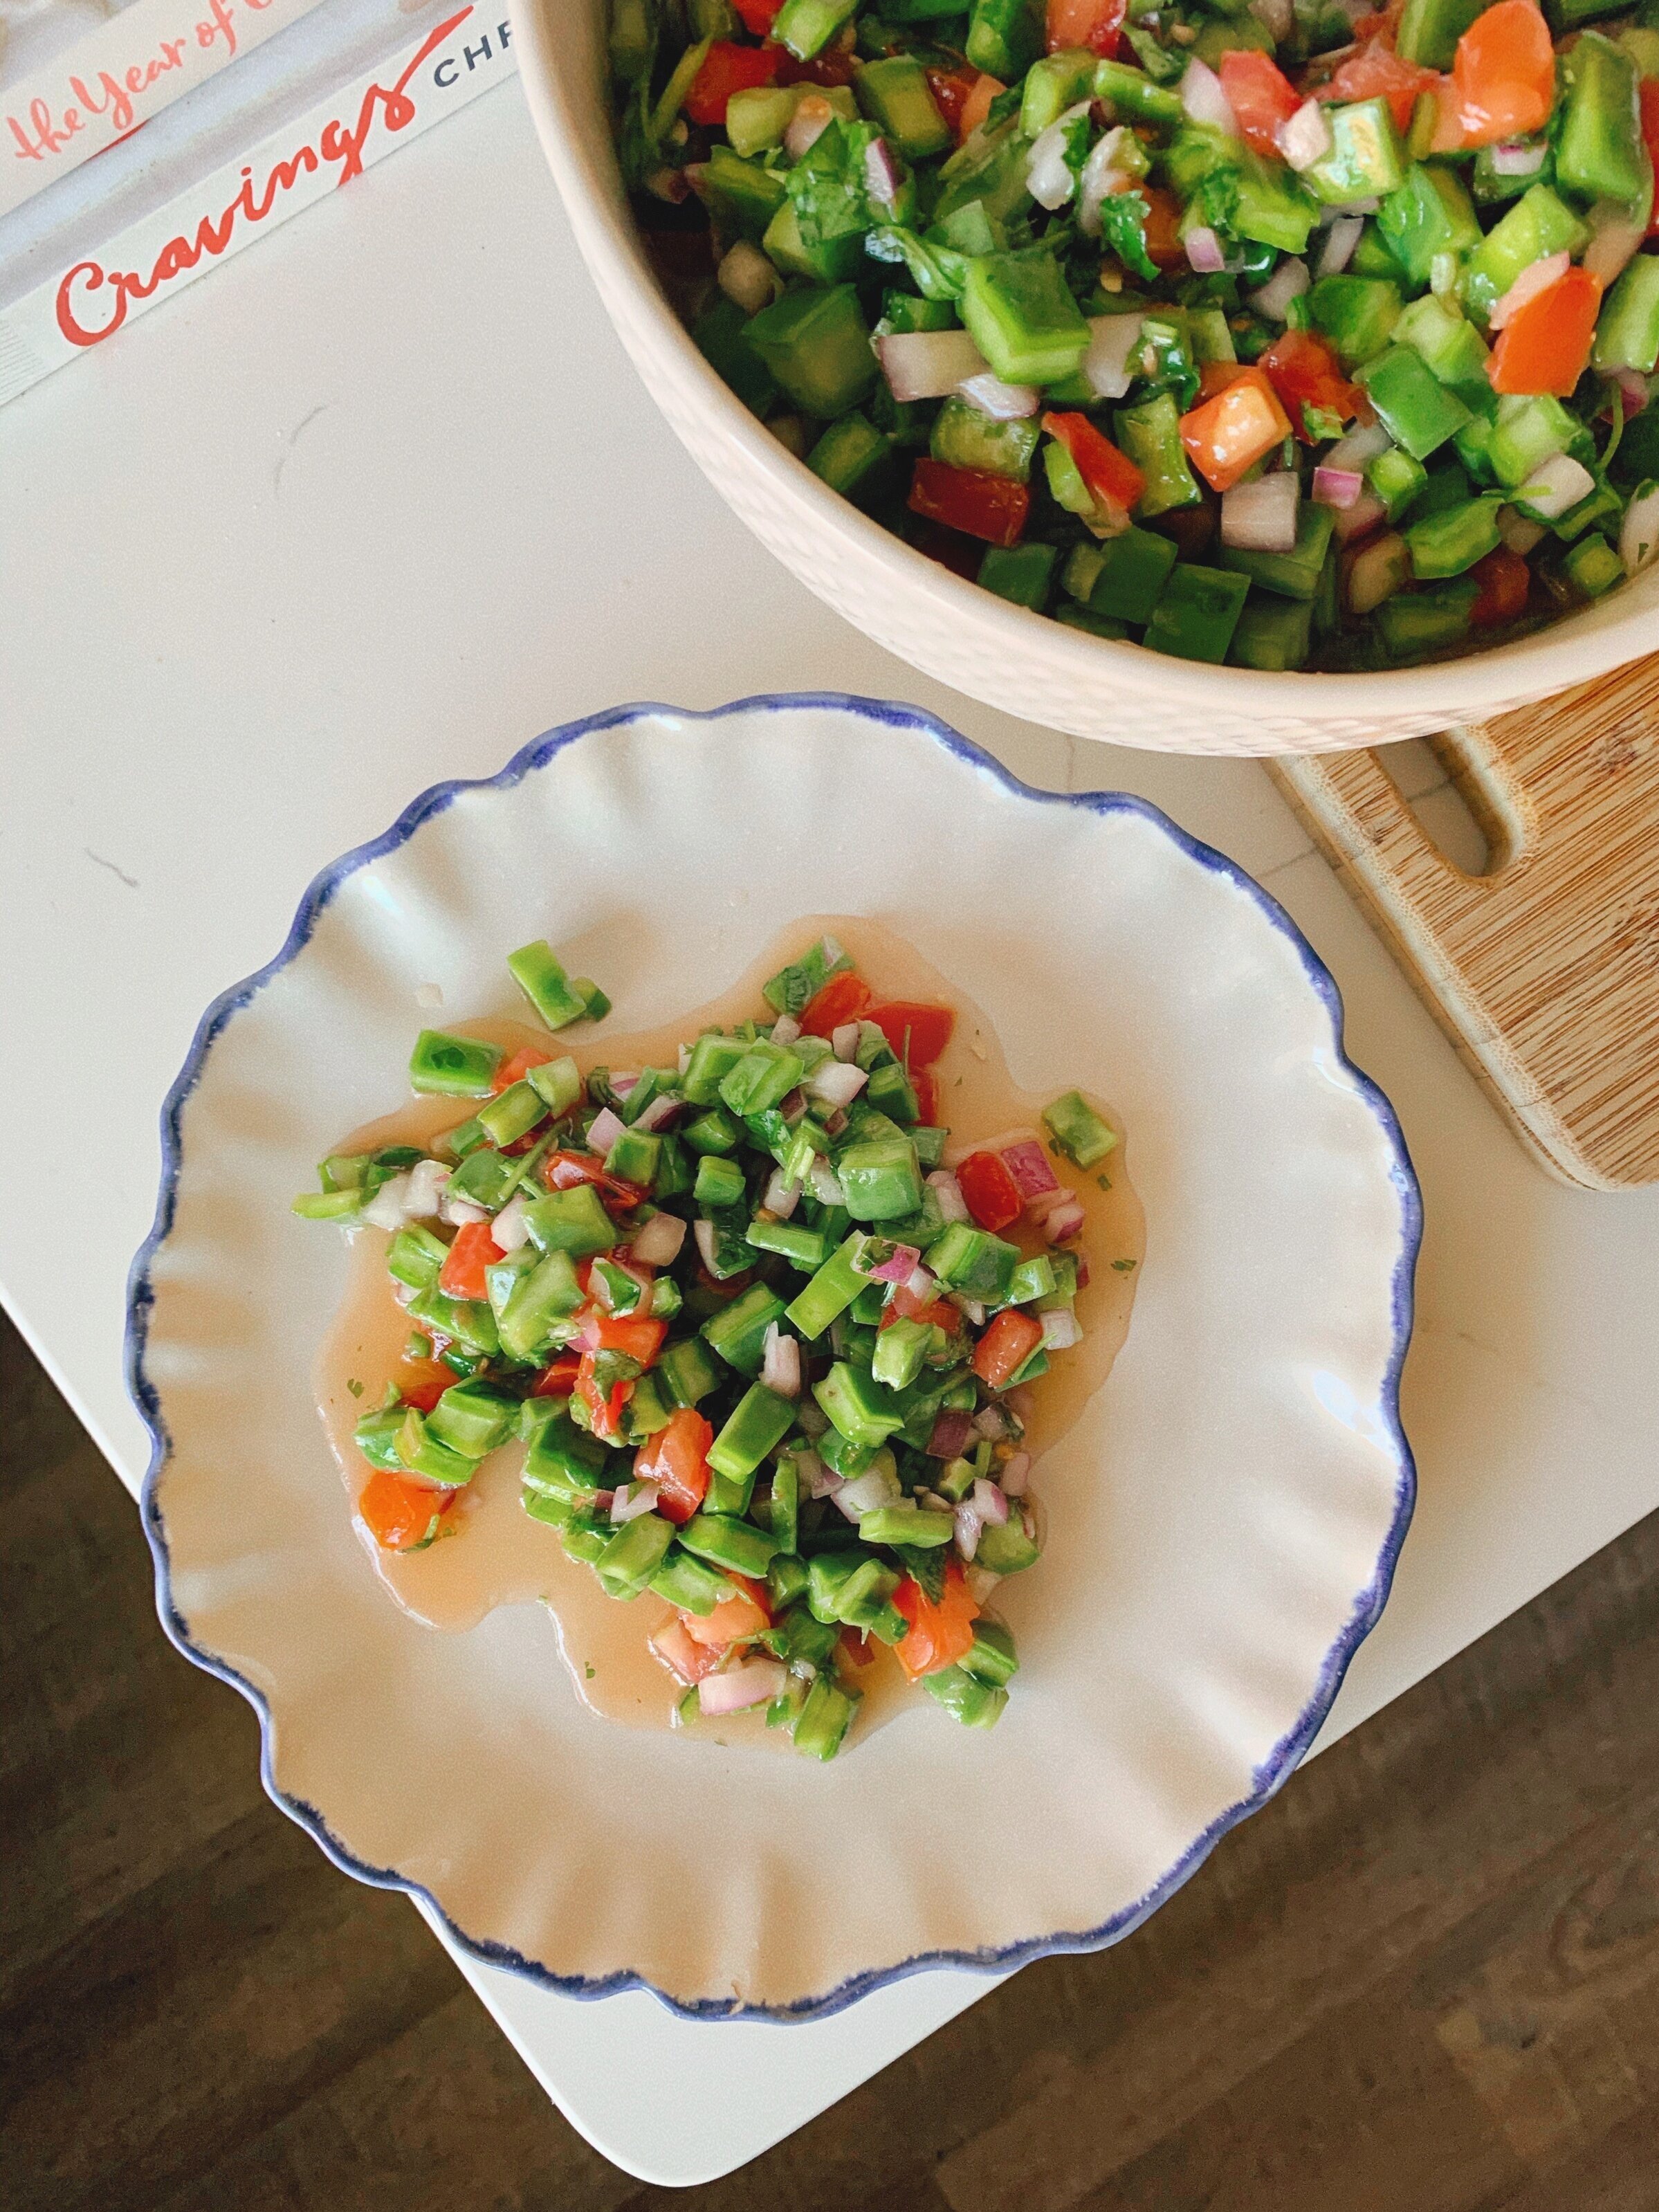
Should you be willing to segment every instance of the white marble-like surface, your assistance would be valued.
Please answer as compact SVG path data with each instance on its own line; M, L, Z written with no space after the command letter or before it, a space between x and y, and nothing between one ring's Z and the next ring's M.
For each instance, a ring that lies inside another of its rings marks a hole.
M866 644L761 554L684 456L631 374L578 265L514 85L505 86L0 414L0 1024L9 1073L0 1251L3 1297L131 1487L142 1474L143 1431L124 1395L119 1359L125 1268L150 1219L158 1166L155 1112L208 1000L275 952L310 875L440 776L490 772L540 729L629 698L700 706L766 690L823 688L912 699L951 720L1034 783L1139 791L1268 881L1334 969L1348 1001L1350 1049L1395 1098L1423 1180L1428 1219L1404 1410L1421 1469L1421 1499L1389 1610L1354 1665L1322 1740L1355 1724L1656 1504L1659 1194L1613 1198L1558 1187L1525 1159L1258 768L1089 747L970 704ZM678 2023L644 1995L582 2006L462 1962L505 2030L573 2122L620 2165L663 2183L705 2179L756 2154L974 2001L977 1979L923 1975L811 2027ZM98 1171L70 1186L38 1169L73 1118L93 1115ZM638 2099L629 2083L695 2080L707 2037L721 2037L726 2096Z

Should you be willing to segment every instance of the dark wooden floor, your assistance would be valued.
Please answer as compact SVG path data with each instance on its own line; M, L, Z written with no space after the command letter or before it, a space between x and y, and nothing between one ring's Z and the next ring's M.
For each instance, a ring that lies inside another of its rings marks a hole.
M177 1657L155 1624L147 1554L130 1503L9 1330L0 1322L4 1521L0 1762L0 2201L15 2212L636 2212L670 2202L710 2212L1646 2212L1659 2206L1659 1516L1649 1521L1300 1775L1140 1934L1111 1953L1033 1967L770 2154L726 2181L683 2195L641 2188L587 2148L547 2103L406 1902L340 1876L259 1792L255 1721L240 1699Z

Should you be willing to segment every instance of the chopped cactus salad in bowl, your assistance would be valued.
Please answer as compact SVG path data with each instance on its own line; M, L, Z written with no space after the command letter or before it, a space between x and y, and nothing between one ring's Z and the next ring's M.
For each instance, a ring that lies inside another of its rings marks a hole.
M820 1761L837 1753L881 1652L965 1726L995 1723L1018 1665L1012 1636L988 1609L1003 1578L1035 1565L1042 1550L1026 1431L1045 1374L1084 1341L1076 1302L1091 1280L1085 1186L1107 1189L1118 1133L1077 1090L1052 1100L1034 1127L969 1144L942 1122L938 1068L957 1022L950 1005L878 998L838 940L821 935L767 980L745 1018L690 1035L668 1066L580 1067L552 1032L601 1018L610 1001L538 940L507 962L547 1041L509 1049L479 1036L422 1030L408 1064L413 1091L471 1108L427 1141L330 1153L296 1213L384 1235L382 1294L403 1310L410 1332L379 1402L353 1425L356 1513L379 1548L404 1555L468 1539L466 1501L485 1462L507 1444L521 1448L521 1504L617 1601L645 1601L638 1632L676 1688L666 1711L682 1723L750 1713Z
M1659 11L1595 0L1404 1L1370 12L1357 0L611 0L608 56L618 161L654 264L700 350L735 394L825 484L918 550L1018 608L1180 659L1278 673L1392 672L1514 644L1619 591L1659 547L1659 258L1653 164L1659 144Z

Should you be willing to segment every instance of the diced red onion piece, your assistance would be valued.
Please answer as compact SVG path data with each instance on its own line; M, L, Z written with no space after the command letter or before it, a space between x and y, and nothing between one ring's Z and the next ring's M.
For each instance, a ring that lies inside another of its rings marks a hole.
M412 1180L410 1171L391 1176L382 1184L358 1216L359 1221L391 1231L398 1231L404 1222L407 1200Z
M1249 304L1262 315L1281 324L1286 320L1291 301L1309 290L1311 278L1305 262L1288 254L1282 258L1266 283L1249 295Z
M799 102L784 134L783 145L792 161L799 161L835 119L835 112L830 101L819 93L808 93Z
M654 197L667 204L681 204L689 198L692 187L684 170L665 165L650 173L646 180L647 190Z
M1077 103L1043 129L1032 143L1026 161L1026 189L1040 205L1053 212L1072 198L1075 180L1066 158L1066 139L1069 126L1089 113L1090 102Z
M998 1486L981 1477L973 1483L969 1501L981 1522L987 1526L999 1526L1006 1523L1010 1515L1006 1497Z
M975 1557L982 1526L981 1518L970 1504L964 1503L956 1507L953 1517L955 1549L964 1562L971 1562Z
M1595 489L1595 479L1586 468L1567 453L1557 453L1534 469L1525 484L1517 488L1515 496L1544 519L1552 522Z
M818 1155L814 1158L808 1177L815 1198L822 1204L828 1206L840 1206L845 1203L845 1193L829 1160Z
M948 1460L960 1455L974 1434L972 1418L966 1411L947 1408L938 1414L926 1449L927 1456Z
M1364 493L1364 479L1360 471L1335 468L1325 465L1316 467L1312 481L1312 497L1314 503L1340 510L1351 507Z
M1391 447L1393 441L1389 433L1379 422L1353 429L1335 443L1325 456L1324 466L1364 471L1369 464Z
M624 1133L625 1126L618 1115L610 1107L605 1107L596 1116L589 1129L587 1141L588 1148L601 1158L605 1156L617 1141Z
M720 291L747 315L752 315L771 303L781 289L781 281L775 266L758 246L748 240L738 240L722 257L716 275Z
M1312 167L1331 152L1333 139L1329 121L1320 101L1310 97L1280 128L1277 133L1279 148L1291 168L1299 173Z
M903 1286L908 1294L919 1301L926 1302L933 1298L937 1294L939 1286L937 1278L920 1261Z
M1185 251L1190 268L1198 274L1219 274L1224 270L1226 256L1220 238L1214 229L1200 224L1187 231L1184 240Z
M1054 1206L1072 1201L1075 1195L1070 1189L1056 1182L1053 1188L1038 1194L1028 1201L1027 1210L1033 1221L1040 1224Z
M1000 1486L1006 1498L1017 1498L1024 1495L1027 1488L1031 1466L1030 1454L1021 1451L1013 1454L1001 1466L1000 1472Z
M849 1061L835 1057L823 1062L806 1080L805 1088L810 1096L832 1107L843 1109L850 1105L867 1084L867 1073Z
M1346 596L1350 611L1358 615L1366 614L1401 589L1412 576L1409 550L1399 533L1390 532L1367 547L1357 556L1348 571Z
M1548 534L1547 526L1522 515L1514 507L1506 505L1498 510L1497 525L1502 541L1509 550L1524 557L1533 551L1542 538Z
M703 1677L697 1685L700 1711L706 1717L717 1717L748 1709L781 1696L787 1686L787 1671L781 1661L757 1658Z
M764 1208L781 1219L787 1219L793 1215L801 1194L801 1184L785 1176L781 1168L774 1168L763 1193L762 1204Z
M660 1131L671 1126L681 1111L683 1101L671 1095L662 1094L652 1099L641 1113L632 1125L636 1130L647 1133Z
M419 1220L432 1218L439 1213L451 1171L448 1167L432 1158L425 1158L417 1163L410 1171L410 1188L403 1201L405 1218Z
M1604 288L1613 283L1643 243L1647 226L1642 216L1634 216L1617 203L1601 203L1591 210L1589 218L1592 236L1582 257L1582 267L1600 279Z
M890 1257L868 1272L870 1279L895 1284L907 1284L921 1263L920 1249L903 1244L897 1244Z
M1042 403L1042 392L1036 386L1006 383L988 371L963 380L957 394L991 420L1002 421L1026 419L1038 413Z
M1336 511L1334 533L1339 543L1345 545L1355 539L1364 537L1386 518L1387 510L1384 502L1370 491L1365 491L1347 508Z
M1559 281L1566 272L1571 262L1569 254L1564 250L1537 258L1521 271L1506 292L1492 305L1488 316L1489 327L1493 332L1501 331L1528 301Z
M1041 1316L1043 1348L1056 1351L1072 1348L1082 1340L1083 1332L1073 1310L1067 1307L1048 1310Z
M1073 1200L1069 1203L1052 1208L1043 1224L1043 1232L1046 1241L1051 1245L1058 1244L1080 1231L1085 1222L1085 1210L1080 1203Z
M865 182L870 198L884 210L891 212L902 185L902 177L884 138L878 137L866 148L864 161Z
M505 1255L520 1249L529 1240L529 1230L525 1218L526 1201L524 1193L517 1193L495 1217L491 1224L491 1237L498 1249Z
M1080 1249L1075 1255L1077 1266L1076 1285L1079 1290L1086 1288L1090 1283L1091 1273L1087 1252Z
M641 1079L639 1071L614 1071L608 1077L610 1086L617 1098L625 1100Z
M489 1221L489 1217L486 1209L467 1200L450 1196L447 1193L442 1207L442 1218L453 1225L459 1226Z
M1315 274L1321 278L1338 274L1346 269L1357 246L1364 229L1364 218L1344 214L1331 224L1325 233L1317 258Z
M799 1480L805 1484L810 1495L815 1498L829 1496L842 1486L842 1479L830 1469L814 1450L799 1450L794 1455Z
M773 1026L770 1041L781 1048L793 1044L802 1034L800 1024L793 1018L786 1014L778 1017Z
M1029 1200L1060 1188L1044 1147L1036 1139L1024 1139L1002 1147L1000 1156L1022 1199Z
M970 1595L977 1604L982 1606L988 1603L999 1589L1001 1578L994 1572L969 1564L966 1570L965 1580Z
M1115 126L1094 146L1084 165L1079 181L1078 206L1079 226L1085 235L1096 239L1102 234L1101 209L1105 200L1133 186L1139 180L1124 164L1133 143L1127 125Z
M416 1286L394 1281L392 1287L392 1293L395 1302L405 1309L420 1293Z
M973 1425L976 1434L994 1443L1006 1437L1010 1432L1009 1424L1001 1407L988 1404L974 1417Z
M970 1213L953 1171L941 1169L932 1172L927 1177L927 1183L935 1193L942 1217L947 1224L969 1222Z
M860 1040L861 1024L854 1022L837 1026L832 1032L831 1042L836 1060L844 1064L854 1060Z
M1534 175L1543 166L1548 147L1543 140L1511 139L1497 142L1490 149L1492 167L1495 174L1505 177L1523 177Z
M1651 488L1630 501L1621 525L1619 550L1628 574L1633 575L1649 565L1659 550L1659 490Z
M761 1380L764 1386L780 1396L791 1399L799 1396L802 1379L799 1341L793 1337L783 1334L775 1322L769 1324L763 1341L763 1354Z
M1639 372L1625 367L1601 373L1620 392L1623 419L1627 422L1644 411L1649 401L1647 380Z
M989 366L967 331L896 332L876 339L877 352L895 400L905 402L948 397L967 378L987 372Z
M694 1235L699 1254L705 1268L713 1273L718 1251L718 1230L712 1221L699 1219L694 1225Z
M1081 366L1081 374L1098 398L1120 398L1127 394L1134 378L1128 362L1139 343L1144 313L1131 313L1089 319L1090 344Z
M1191 120L1209 126L1236 138L1240 136L1236 118L1219 77L1204 63L1191 53L1179 86L1182 106Z
M620 1485L613 1493L610 1516L612 1524L621 1525L652 1511L658 1503L659 1492L656 1484L647 1481Z
M678 1216L665 1211L653 1215L635 1235L629 1248L632 1257L642 1264L659 1267L670 1266L680 1253L686 1231L686 1223Z
M1294 24L1293 0L1249 0L1249 11L1269 33L1277 46L1289 39Z
M947 1293L951 1302L955 1304L971 1325L976 1328L983 1327L988 1318L988 1309L983 1303L956 1291Z
M1300 478L1293 470L1280 470L1231 488L1222 496L1219 537L1224 545L1236 549L1286 554L1295 549L1300 496Z

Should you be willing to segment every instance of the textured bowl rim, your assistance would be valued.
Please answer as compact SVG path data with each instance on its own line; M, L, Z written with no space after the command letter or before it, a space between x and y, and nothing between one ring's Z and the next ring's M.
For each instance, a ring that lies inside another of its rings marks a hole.
M1417 1470L1399 1415L1399 1381L1413 1328L1415 1267L1422 1232L1421 1192L1392 1103L1346 1052L1342 996L1330 972L1288 913L1240 865L1182 829L1152 803L1122 792L1054 793L1030 786L939 718L915 707L834 692L761 694L701 711L649 702L625 705L559 726L526 743L495 775L435 782L408 804L386 830L325 866L306 890L280 951L264 966L216 996L202 1017L161 1113L161 1174L155 1219L129 1271L125 1355L127 1389L152 1443L139 1500L143 1525L153 1554L157 1611L166 1634L188 1660L242 1692L259 1719L261 1784L275 1805L306 1831L339 1869L371 1887L404 1892L422 1905L458 1948L480 1962L514 1972L563 1996L589 2000L643 1989L684 2020L796 2023L828 2017L876 1990L922 1972L945 1969L1001 1974L1045 1957L1104 1948L1132 1932L1195 1872L1221 1838L1272 1797L1295 1769L1325 1719L1354 1654L1382 1613L1415 1505ZM275 1775L272 1711L265 1694L234 1667L195 1644L173 1597L171 1559L157 1492L172 1444L145 1360L155 1295L150 1267L171 1231L184 1160L181 1118L216 1042L232 1019L303 951L318 921L347 878L403 847L421 826L465 793L510 789L580 740L660 715L701 726L747 714L824 709L920 733L993 781L1012 798L1101 816L1134 815L1158 830L1185 857L1240 889L1296 952L1307 982L1327 1012L1335 1059L1379 1125L1392 1158L1389 1175L1400 1202L1400 1241L1390 1283L1392 1340L1378 1406L1396 1462L1395 1506L1370 1578L1325 1656L1303 1712L1255 1770L1249 1791L1213 1820L1142 1896L1091 1929L1052 1931L998 1947L929 1951L854 1975L824 1992L776 2005L673 1997L633 1968L599 1977L558 1974L510 1946L467 1934L423 1884L358 1857L331 1830L319 1808L280 1789Z
M1613 672L1650 650L1658 580L1637 586L1623 616L1588 626L1601 600L1514 644L1423 665L1376 672L1267 672L1180 659L1127 641L1097 639L1000 599L910 547L833 491L785 449L734 395L699 351L648 270L635 224L579 153L570 127L569 95L542 41L546 0L508 0L521 77L537 133L586 259L602 252L613 281L627 285L648 308L677 353L681 379L698 387L701 406L746 462L811 513L817 527L841 537L908 595L921 590L959 620L971 622L1018 656L1040 624L1044 653L1070 663L1079 682L1121 678L1142 695L1180 702L1188 708L1258 709L1264 720L1376 720L1385 739L1401 719L1413 716L1422 728L1473 722ZM1268 741L1262 756L1302 750Z

